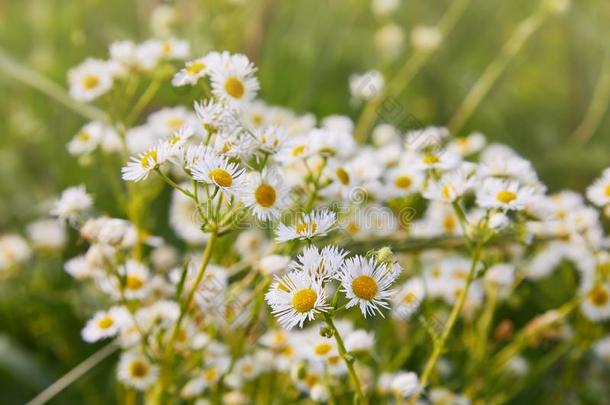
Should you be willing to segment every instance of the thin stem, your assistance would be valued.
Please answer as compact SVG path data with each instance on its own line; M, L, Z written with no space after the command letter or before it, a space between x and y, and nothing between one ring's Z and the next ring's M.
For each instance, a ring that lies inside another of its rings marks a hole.
M164 181L169 185L182 193L187 196L197 201L197 200L194 194L180 186L170 178L158 168L154 169Z
M445 349L445 345L457 321L467 297L469 289L475 277L476 270L482 249L482 244L478 242L474 249L472 256L471 265L465 285L453 307L443 332L438 340L434 344L433 350L425 366L420 379L420 390L410 399L409 404L413 405L416 404L433 371L440 356Z
M342 357L348 369L348 372L355 390L357 403L363 405L367 404L367 400L362 391L361 384L354 367L353 363L353 359L350 359L344 344L343 340L332 319L331 315L326 314L324 315L326 323L333 333L337 344L340 356Z
M156 94L160 88L161 84L161 80L155 79L149 85L137 101L131 111L127 117L125 121L126 125L129 126L135 122L144 108L149 104L152 99Z
M43 76L34 70L20 63L9 54L0 48L0 71L10 78L14 79L39 91L62 104L87 119L101 121L108 123L111 121L109 116L101 110L93 106L81 103L75 100L67 93L63 87Z
M41 405L49 401L62 391L81 377L105 359L114 353L119 347L113 342L103 347L94 353L65 374L59 379L49 386L26 404L27 405Z
M598 81L596 85L594 94L590 104L583 120L572 135L573 139L578 141L584 144L588 142L598 128L610 102L610 52L607 52L603 61Z
M497 56L492 60L478 80L472 88L448 124L449 129L454 133L458 133L472 115L483 99L496 81L504 71L512 59L520 50L526 42L540 26L547 15L544 9L535 12L522 21L513 32L511 36L502 48Z

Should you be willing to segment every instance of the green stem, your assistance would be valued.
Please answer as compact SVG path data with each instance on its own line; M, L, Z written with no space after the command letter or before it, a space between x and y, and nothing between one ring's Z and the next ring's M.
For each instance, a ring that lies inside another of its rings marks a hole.
M499 53L490 63L470 91L450 121L448 126L452 133L456 134L460 131L482 101L496 81L505 70L512 58L521 50L523 46L532 35L541 25L547 15L546 10L542 9L535 12L522 21L520 23L513 32L511 36L501 49Z
M348 369L348 372L355 390L356 398L357 403L361 405L367 405L367 400L362 390L361 384L356 372L353 364L353 360L347 352L343 340L332 319L331 315L325 314L324 316L326 323L333 333L337 344L340 356L342 357Z
M443 332L438 340L434 343L433 350L425 366L420 379L420 385L421 389L410 399L409 404L413 405L416 404L431 375L440 356L444 352L446 343L457 321L467 297L469 289L475 277L476 270L482 250L482 244L478 242L474 249L472 256L471 265L465 285L453 307Z
M111 121L109 116L104 112L96 107L79 102L75 100L66 92L64 88L33 70L17 61L8 53L0 48L0 71L4 73L7 77L14 79L39 91L62 104L87 119L100 121L108 123Z
M131 126L138 118L143 109L147 106L159 90L161 85L161 81L155 78L149 85L144 92L136 102L134 106L125 121L127 126Z

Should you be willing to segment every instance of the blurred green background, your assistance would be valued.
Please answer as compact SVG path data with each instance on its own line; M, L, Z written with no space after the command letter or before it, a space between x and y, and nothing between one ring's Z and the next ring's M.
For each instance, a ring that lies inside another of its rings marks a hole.
M315 114L319 118L332 114L346 114L356 119L361 111L350 103L348 75L376 67L389 79L413 52L408 40L410 30L417 24L435 25L450 4L450 0L404 1L395 13L381 18L372 14L369 0L211 1L184 0L174 2L178 16L172 34L191 41L194 56L213 49L247 53L258 63L262 98L268 102ZM610 120L604 95L610 91L610 83L599 78L610 69L610 3L606 0L576 0L565 14L548 17L512 60L462 131L481 131L492 140L507 143L532 161L551 190L569 188L581 191L610 163ZM16 276L0 281L0 386L2 403L23 403L99 347L82 344L79 333L84 321L97 307L97 295L78 286L62 270L62 262L83 247L77 244L60 255L40 258ZM22 229L23 225L45 214L48 199L67 186L83 183L98 197L110 191L108 179L95 165L83 169L67 154L65 144L87 120L53 100L0 72L0 233ZM107 58L107 47L113 41L122 39L143 40L151 36L150 14L162 2L149 0L0 0L0 48L27 66L65 87L67 70L89 56ZM516 27L541 4L533 0L472 0L452 31L398 100L423 124L446 125L461 102ZM55 403L106 403L116 401L111 374L113 361L108 360L55 399ZM395 60L384 59L374 44L374 33L388 22L399 25L405 33L405 48ZM581 123L595 94L599 95L600 122L586 141L575 138L574 131ZM167 85L156 100L154 108L170 104L190 104L190 99ZM102 207L112 213L112 205Z

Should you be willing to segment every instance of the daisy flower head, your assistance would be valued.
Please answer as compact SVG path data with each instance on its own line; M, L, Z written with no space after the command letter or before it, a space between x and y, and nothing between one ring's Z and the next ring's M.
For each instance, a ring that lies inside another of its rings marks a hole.
M461 156L465 157L476 153L482 150L486 143L486 139L484 135L480 133L476 132L464 137L455 138L448 146L449 149L457 151Z
M57 216L61 220L75 221L81 214L92 206L93 200L90 194L87 193L84 185L77 186L68 188L63 191L59 199L55 201L53 208L51 210L51 215Z
M259 88L259 83L254 74L256 69L246 56L241 54L229 55L223 54L225 60L217 64L211 72L212 92L218 99L230 104L242 105L253 100Z
M256 172L251 173L248 177L248 184L241 199L245 206L249 207L257 218L262 221L276 219L280 216L283 209L287 207L289 189L284 184L277 171L273 169L269 170L265 168L262 173Z
M184 106L176 106L178 107L167 108L163 108L149 115L147 122L147 126L157 137L166 137L171 135L187 124L193 128L198 128L198 122L195 114Z
M342 249L336 246L327 246L320 250L314 246L307 246L302 252L289 266L290 270L305 272L315 279L326 280L334 277L339 270L347 253Z
M474 184L474 175L467 170L458 169L445 173L438 181L430 183L423 194L428 199L445 203L451 203L462 197Z
M320 129L314 129L308 133L308 139L309 149L312 154L319 154L320 156L331 157L337 157L346 158L352 155L356 149L356 144L352 134L344 130L339 130L335 128L324 128Z
M144 265L134 260L128 260L127 263L119 268L119 272L124 278L124 286L123 286L125 298L130 299L140 299L145 297L148 292L149 283L148 283L150 275L149 269Z
M175 158L181 158L183 155L182 151L187 142L195 133L194 129L191 126L187 125L182 127L164 140L163 142L163 146L168 152L168 157Z
M288 226L282 223L279 226L277 232L276 241L283 242L295 239L311 239L316 236L324 235L331 230L336 220L336 214L333 212L326 209L322 209L308 214L304 214L298 219L294 225Z
M350 308L358 305L363 316L372 315L376 312L383 316L381 312L380 308L389 308L387 301L391 298L393 291L389 289L391 285L398 277L402 269L398 264L377 263L374 259L368 259L359 255L352 258L346 259L342 267L336 277L341 283L341 287L347 298L349 300L346 307Z
M603 172L602 176L594 181L593 184L588 187L586 193L588 199L594 204L599 207L607 206L610 202L610 167Z
M211 100L209 100L194 103L194 107L197 118L202 128L206 134L210 136L228 129L236 124L236 122L232 115L233 111L222 105Z
M166 145L160 144L143 153L142 153L137 157L131 157L130 161L121 170L123 180L136 182L144 180L147 178L150 172L156 169L167 160L170 155L170 151Z
M188 84L193 86L197 83L199 79L205 76L209 73L209 67L206 62L206 57L202 57L185 63L185 67L177 72L172 79L172 86L177 87L183 86Z
M207 149L199 161L190 168L193 178L200 182L216 186L226 195L230 197L241 193L244 183L244 169L240 169L238 165L230 162L225 156L221 156L212 151Z
M454 169L459 165L461 158L459 154L449 149L443 149L439 150L425 150L425 151L413 154L411 151L407 151L408 160L414 159L413 167L420 170L429 170L436 169L444 171Z
M425 295L425 289L423 281L418 278L412 278L403 285L397 293L393 296L392 314L395 318L404 320L409 318L418 310Z
M107 148L118 136L114 130L108 126L98 121L92 121L83 126L79 131L69 142L67 146L68 151L71 155L76 156L84 155L93 152L98 146L102 146L104 150L112 149L116 150L116 148Z
M420 390L419 381L417 374L413 372L399 372L392 379L390 387L393 393L403 398L408 398L415 394Z
M156 381L159 370L158 366L151 363L145 355L132 351L128 351L123 353L119 361L117 373L118 375L118 379L128 386L130 386L139 390L144 390Z
M253 130L254 133L256 148L264 153L273 154L277 153L282 147L286 139L286 132L284 128L273 126L269 126Z
M581 304L581 310L587 318L593 321L602 321L610 319L610 284L606 283L593 286L586 294Z
M477 189L477 204L483 208L496 208L506 210L524 210L534 196L533 189L521 186L517 181L505 180L494 178L488 178L483 181L481 188Z
M129 317L127 310L123 307L116 306L111 308L107 311L98 311L86 324L81 333L83 340L88 343L92 343L102 339L115 336L123 326L127 324Z
M293 271L281 277L277 277L275 282L271 285L270 289L265 296L266 301L270 305L273 314L277 317L280 324L285 328L289 330L296 326L302 327L305 321L314 319L317 314L328 310L326 293L322 285L322 281L315 278L304 272Z
M390 169L385 176L385 181L384 196L388 198L399 197L405 196L417 192L423 180L423 173L417 170L413 170L412 168L402 167L397 167L399 168Z
M68 72L69 91L72 98L79 101L88 102L95 100L110 90L113 84L113 76L107 62L97 59L90 58Z
M349 77L349 86L351 95L356 99L368 101L377 98L381 93L384 87L385 81L383 76L378 70L371 70L362 74L354 74Z

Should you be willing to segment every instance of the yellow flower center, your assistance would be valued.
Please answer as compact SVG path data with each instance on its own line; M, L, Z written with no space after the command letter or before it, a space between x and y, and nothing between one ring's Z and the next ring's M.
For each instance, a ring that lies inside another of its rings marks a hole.
M166 41L161 44L161 49L163 54L167 55L171 53L172 49L172 46L170 42Z
M263 121L263 117L260 114L256 114L251 117L252 122L255 126L259 126L261 125Z
M336 170L336 174L338 178L343 185L348 185L350 181L350 179L349 175L346 170L345 170L342 168L337 168Z
M448 232L452 232L455 228L457 224L455 218L451 215L446 215L443 220L443 226L444 230Z
M140 277L132 275L128 275L126 278L126 288L130 290L137 290L141 288L144 284L144 282Z
M213 368L206 370L203 375L203 378L207 381L209 382L215 380L218 374L217 370L216 368Z
M267 208L273 206L276 200L276 191L271 185L267 184L262 184L255 190L255 198L257 203L261 206Z
M113 326L114 324L114 320L109 316L104 316L98 321L97 325L99 329L103 329L104 330L109 328Z
M209 178L215 183L221 187L229 187L233 184L233 179L230 173L225 170L220 168L212 169L209 174Z
M89 133L85 131L80 131L77 136L77 137L80 141L87 142L91 137Z
M438 156L434 154L430 153L428 153L423 156L423 163L427 164L425 165L430 165L435 164L440 162L440 160Z
M295 230L298 235L302 235L306 233L307 233L310 229L311 233L315 233L317 229L317 224L315 223L307 224L309 223L299 223L298 225L297 223Z
M180 117L171 117L167 119L166 123L167 127L168 127L173 130L177 130L181 127L182 127L184 120Z
M241 80L231 75L226 81L224 87L225 91L232 97L238 99L242 98L245 92L245 87Z
M349 222L346 226L346 231L351 234L356 234L360 230L360 226L356 223L354 222Z
M502 203L504 204L508 204L509 203L517 198L517 195L513 192L509 190L502 190L496 195L496 199Z
M417 299L417 298L413 293L409 292L410 293L407 293L403 299L403 301L405 304L409 304L414 303Z
M374 298L377 292L378 288L376 281L372 277L365 275L361 275L352 280L352 289L354 294L359 298L370 301Z
M340 362L341 358L340 356L332 356L327 359L327 360L330 365L336 365Z
M195 75L202 71L205 67L205 64L200 62L194 62L187 65L186 70L189 73Z
M596 306L601 307L607 304L610 298L607 290L601 287L595 287L588 293L588 297L591 302Z
M412 183L412 181L411 177L404 175L396 177L394 183L396 187L402 189L406 189L410 187Z
M143 155L142 156L140 160L140 164L143 169L149 169L150 167L155 165L157 160L157 152L156 150L152 150L148 152L147 152Z
M307 312L313 309L315 305L317 298L317 293L313 289L309 288L305 288L296 292L292 298L292 302L294 309L298 312L302 313Z
M252 364L247 363L242 365L241 370L243 374L249 374L253 371L253 367Z
M130 374L135 377L140 378L145 377L148 373L148 367L144 362L140 361L134 361L130 366Z
M610 197L610 184L606 185L605 190L604 188L604 193L606 197Z
M291 153L293 157L297 157L304 153L305 149L305 145L298 145L293 149Z
M451 199L451 195L452 189L451 185L447 184L443 186L441 190L441 196L446 200L447 200Z
M319 343L314 347L314 351L316 355L320 355L321 356L325 355L331 351L332 347L329 343Z
M100 83L100 81L98 77L93 75L85 75L82 80L82 87L88 90L91 90L97 87Z

